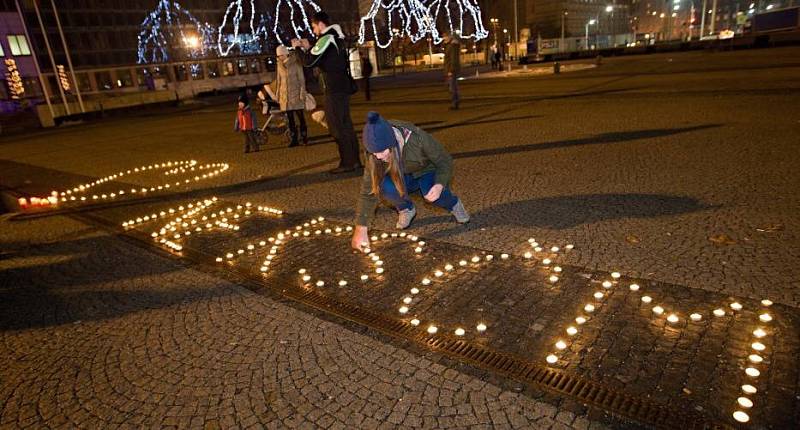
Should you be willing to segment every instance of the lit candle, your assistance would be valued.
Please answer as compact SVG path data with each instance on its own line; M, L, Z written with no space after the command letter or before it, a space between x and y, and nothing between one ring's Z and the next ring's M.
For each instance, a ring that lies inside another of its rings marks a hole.
M433 274L437 277L442 277L444 273L442 271L438 270Z
M419 293L419 289L417 288L411 288L410 293L411 291L411 294L415 295Z
M468 261L462 260L460 261L459 262L459 266L463 266L462 267L467 265L468 263L466 262Z
M621 276L622 275L618 272L612 272L611 274L612 278L617 279L619 279Z
M737 311L742 309L742 305L741 304L737 302L734 302L730 304L730 306L732 309Z
M427 328L427 332L430 334L435 334L438 330L437 326L431 325Z
M487 327L484 323L479 323L476 327L476 328L478 332L482 332L486 331Z
M695 321L699 321L702 319L702 315L698 313L692 313L690 316L691 320L697 322Z
M588 305L585 305L584 309L586 312L590 312L590 313L594 311L595 310L595 306L591 304L586 304Z
M761 299L761 304L764 306L768 307L772 305L774 303L770 300L766 299L762 300Z
M422 252L422 248L420 247L416 247L414 251L416 252L414 253L420 253Z
M764 314L759 315L759 319L763 322L770 322L772 319L771 315L767 313L762 313Z
M501 255L501 259L505 260L509 258L509 255L505 253L504 253L502 254Z
M554 283L558 281L559 279L559 277L555 275L551 275L549 278L549 281L552 283Z
M762 338L762 337L766 336L767 333L761 328L757 328L757 329L753 331L753 335L758 338Z
M480 262L480 258L477 256L473 256L475 257L472 257L471 261L474 263L476 263Z
M562 350L566 348L567 346L567 345L564 341L560 340L558 341L557 341L555 345L557 349Z
M759 342L755 342L751 344L751 346L752 348L757 351L761 351L765 350L765 346L763 343Z
M553 271L557 273L558 273L562 272L562 268L559 266L555 266L554 268L553 266Z
M376 268L375 272L378 274L380 274L384 273L384 269L381 267L377 267L379 268Z
M604 281L602 284L603 287L609 289L607 288L611 288L613 285L614 284L610 281Z
M551 252L557 252L561 249L557 246L553 246L552 248L551 246Z
M757 377L760 375L760 371L758 369L751 367L749 367L745 369L745 372L748 376L753 377Z
M661 306L656 306L652 308L653 313L659 315L663 314L664 310Z
M720 308L713 310L713 314L718 317L721 317L725 315L725 311L722 309L718 309Z
M580 325L585 323L586 322L586 318L582 316L579 316L575 318L576 323Z
M670 314L667 318L667 320L671 323L676 323L679 321L679 317L675 314Z
M552 260L550 258L546 258L542 260L542 264L544 265L548 265L551 264Z
M450 264L446 264L445 266L445 270L450 271L452 271L454 267Z
M465 334L465 330L462 328L457 328L454 332L456 336L463 336Z
M763 360L763 359L760 355L754 354L752 354L748 356L748 358L749 360L754 363L757 364L761 363Z
M368 275L361 275L360 279L363 281L367 281L369 279Z
M733 413L733 417L736 421L740 422L745 423L749 421L749 415L742 411L736 411Z
M574 248L574 245L572 244L568 244L564 247L568 250L570 250Z
M526 252L523 254L524 258L529 259L531 259L533 256L534 255L530 252Z
M339 286L343 286L342 287L347 285L347 281L344 280L340 280L339 282Z
M531 245L532 244L536 243L536 240L533 238L529 238L528 241Z
M409 310L408 307L404 306L401 306L399 309L399 313L402 314L406 314L408 311Z
M635 284L631 284L629 287L631 291L637 291L641 288L640 287L639 285L634 283Z
M541 252L542 250L542 248L537 246L537 247L534 248L534 251L537 252Z
M428 278L424 278L421 283L426 286L430 284L431 282L432 281Z
M415 318L416 319L412 319L410 322L413 326L417 326L421 323L420 322L419 320Z
M323 287L325 285L324 281L320 280L316 282L316 286L321 287Z
M641 299L642 302L646 303L650 303L652 300L653 299L649 296L643 296Z
M744 408L751 408L753 405L753 403L749 398L745 397L739 397L737 400L738 404Z
M571 336L576 335L578 330L574 327L573 326L569 326L566 330L567 334L568 334Z
M551 354L546 357L547 364L548 363L553 364L557 362L558 360L557 356Z
M748 384L746 384L741 386L742 391L748 394L755 394L757 391L756 387L753 386Z
M604 296L605 295L601 292L596 292L595 294L594 292L594 297L599 300L603 298Z
M412 300L412 298L410 297L405 297L403 300L404 303L407 304L411 304Z

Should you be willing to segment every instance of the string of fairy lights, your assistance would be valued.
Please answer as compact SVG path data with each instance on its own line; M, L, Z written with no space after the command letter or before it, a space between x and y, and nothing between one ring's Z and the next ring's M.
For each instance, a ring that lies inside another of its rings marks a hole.
M617 271L612 271L606 279L591 277L588 282L593 291L590 298L581 305L572 322L563 327L563 333L553 337L551 351L545 353L544 362L549 366L565 367L571 354L579 353L574 350L575 340L597 314L625 284L632 294L638 294L641 305L654 320L663 319L669 327L678 330L714 319L733 318L735 313L741 313L746 306L735 300L713 309L697 309L684 312L674 309L645 290L641 284ZM421 302L425 289L436 288L458 275L471 271L480 272L496 262L515 258L532 262L545 283L556 287L565 271L557 261L575 246L571 244L546 246L531 237L526 244L527 249L518 256L507 254L478 253L466 258L441 264L400 297L397 311L400 320L431 335L446 331L457 337L468 336L467 325L459 324L448 327L412 310ZM193 234L213 230L237 232L243 219L253 215L282 216L284 211L271 207L254 205L250 203L213 209L220 201L213 197L141 216L123 222L122 227L126 229L138 227L145 223L172 217L151 234L154 241L175 252L183 251L182 240ZM235 249L221 252L214 260L220 264L236 264L237 260L246 255L254 256L261 249L267 253L258 261L258 271L264 276L269 276L274 263L292 240L322 237L350 237L354 228L349 225L336 225L319 216L262 239L252 239ZM759 379L768 366L766 340L773 334L770 328L773 318L768 309L773 303L767 299L760 301L757 324L752 328L752 340L732 416L739 423L748 423L759 387ZM325 279L314 276L311 269L304 267L296 269L301 287L307 289L335 286L365 285L385 279L387 267L381 255L375 249L365 248L363 254L367 259L369 269L358 274L353 278ZM370 247L379 247L383 241L402 240L409 242L411 252L424 257L428 243L416 236L401 231L371 236ZM490 328L490 321L478 320L474 322L474 333L483 337ZM175 164L165 173L178 174L193 167L187 164Z
M229 56L238 47L241 53L258 53L267 47L271 39L278 44L289 44L289 39L312 36L312 30L309 19L310 15L323 9L313 0L277 0L273 15L258 12L255 0L234 0L228 3L219 25L202 22L178 2L170 0L158 0L154 9L146 15L140 26L137 55L138 64L173 61L174 57L202 58L213 52L222 57ZM408 37L413 44L429 36L434 44L441 44L442 38L437 25L441 25L446 31L463 39L484 39L489 35L483 24L480 9L475 0L374 0L369 10L360 20L358 44L367 43L367 32L371 29L372 37L380 48L387 48L396 37ZM283 34L284 28L289 34Z

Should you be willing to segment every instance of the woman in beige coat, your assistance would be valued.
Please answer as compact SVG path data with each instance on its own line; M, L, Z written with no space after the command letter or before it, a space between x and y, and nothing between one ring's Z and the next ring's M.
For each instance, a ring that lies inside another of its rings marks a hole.
M276 49L277 59L277 75L274 83L277 94L276 98L282 111L286 113L291 140L290 147L298 146L298 136L295 117L299 120L300 134L303 145L308 145L307 128L304 114L306 99L306 87L302 64L294 51L290 51L286 46L281 45Z

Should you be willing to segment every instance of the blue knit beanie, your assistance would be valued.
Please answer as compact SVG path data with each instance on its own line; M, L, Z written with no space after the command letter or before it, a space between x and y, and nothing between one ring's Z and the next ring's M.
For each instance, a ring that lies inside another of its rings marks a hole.
M377 112L372 111L367 114L367 120L363 130L362 137L365 149L370 153L379 153L387 149L398 146L393 129L390 123L380 116Z

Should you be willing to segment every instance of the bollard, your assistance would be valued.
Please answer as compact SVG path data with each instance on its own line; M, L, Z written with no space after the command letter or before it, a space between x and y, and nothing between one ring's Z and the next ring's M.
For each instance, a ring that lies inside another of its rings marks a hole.
M560 66L561 68L560 62L557 61L553 63L553 73L556 74L560 74Z
M597 55L596 60L596 65L599 66L602 64L602 55Z

